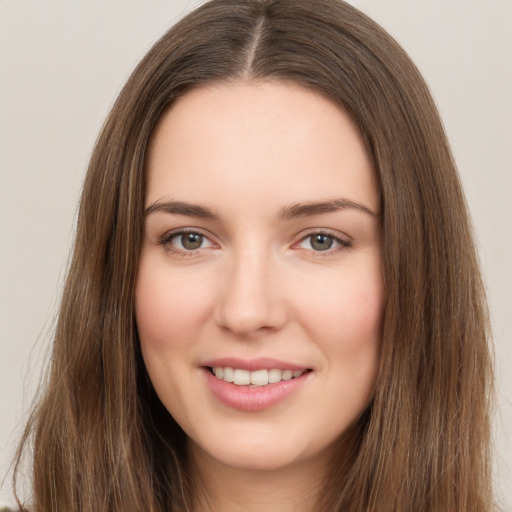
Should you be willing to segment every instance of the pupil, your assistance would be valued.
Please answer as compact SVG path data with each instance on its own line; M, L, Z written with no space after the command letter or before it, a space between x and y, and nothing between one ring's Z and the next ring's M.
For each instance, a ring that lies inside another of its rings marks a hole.
M316 250L322 251L330 249L333 243L333 242L332 238L326 235L315 235L313 238L311 243L313 248Z
M200 248L203 239L202 235L200 235L193 233L189 233L182 236L182 244L185 249L192 250Z

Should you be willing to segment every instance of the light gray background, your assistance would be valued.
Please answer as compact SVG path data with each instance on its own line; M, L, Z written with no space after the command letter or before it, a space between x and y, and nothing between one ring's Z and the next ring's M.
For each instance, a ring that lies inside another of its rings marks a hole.
M166 29L200 1L171 0L0 0L0 274L1 278L0 327L0 475L6 472L40 373L66 265L82 178L94 140L110 106L135 64ZM473 218L487 285L495 336L498 401L495 423L496 485L498 500L504 510L512 511L512 351L511 347L512 231L512 149L512 0L352 0L353 4L381 23L408 51L428 81L439 106L459 166ZM12 503L8 480L0 492L0 503Z

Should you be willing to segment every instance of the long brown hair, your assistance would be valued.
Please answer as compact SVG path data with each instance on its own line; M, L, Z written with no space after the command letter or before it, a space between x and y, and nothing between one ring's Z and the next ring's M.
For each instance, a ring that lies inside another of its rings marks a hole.
M33 442L33 510L37 512L159 511L187 509L190 497L184 435L155 396L140 354L133 308L134 287L144 226L145 158L149 137L161 114L175 99L201 84L235 80L286 80L315 90L337 102L353 119L363 135L376 172L382 198L382 248L386 299L380 367L373 401L358 422L351 458L333 464L333 474L320 499L319 511L485 512L492 508L489 456L489 400L492 373L488 345L488 324L484 294L463 194L444 131L428 88L408 56L383 29L354 8L338 0L212 0L194 11L161 38L136 68L111 111L96 144L83 187L73 256L61 304L47 386L27 426L19 454Z

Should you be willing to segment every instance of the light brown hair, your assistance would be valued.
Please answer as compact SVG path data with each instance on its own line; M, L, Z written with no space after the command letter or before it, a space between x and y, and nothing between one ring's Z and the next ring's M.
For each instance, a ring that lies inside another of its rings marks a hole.
M149 138L160 116L176 98L205 83L236 80L286 80L317 91L338 103L354 120L364 138L380 186L382 205L382 248L386 298L380 368L372 402L355 425L351 456L343 461L333 460L332 476L320 498L319 511L485 512L492 508L489 456L489 399L492 375L488 344L488 323L483 289L464 198L444 131L428 88L407 55L390 36L358 10L338 0L212 0L193 12L162 37L136 68L108 116L92 155L82 194L73 257L61 303L47 385L27 427L20 452L33 441L33 508L34 512L183 511L190 502L190 479L185 458L185 436L155 396L141 357L134 314L134 287L144 226L145 158Z

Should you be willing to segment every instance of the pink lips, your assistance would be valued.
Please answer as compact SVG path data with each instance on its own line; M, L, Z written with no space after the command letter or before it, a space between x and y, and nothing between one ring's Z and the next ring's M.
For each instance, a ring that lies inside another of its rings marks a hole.
M298 391L311 375L313 372L306 372L300 376L292 379L257 387L237 385L223 381L212 374L210 368L217 367L229 367L252 371L275 368L283 370L297 370L306 371L306 367L272 359L264 358L249 360L243 360L232 358L225 358L207 361L203 365L203 372L208 388L219 401L228 407L248 412L255 412L267 409L285 400Z
M263 369L268 369L275 368L283 370L306 370L306 367L275 359L269 358L260 358L249 360L244 360L236 358L224 358L207 361L201 364L202 366L215 367L229 367L242 369L250 371L255 371Z

